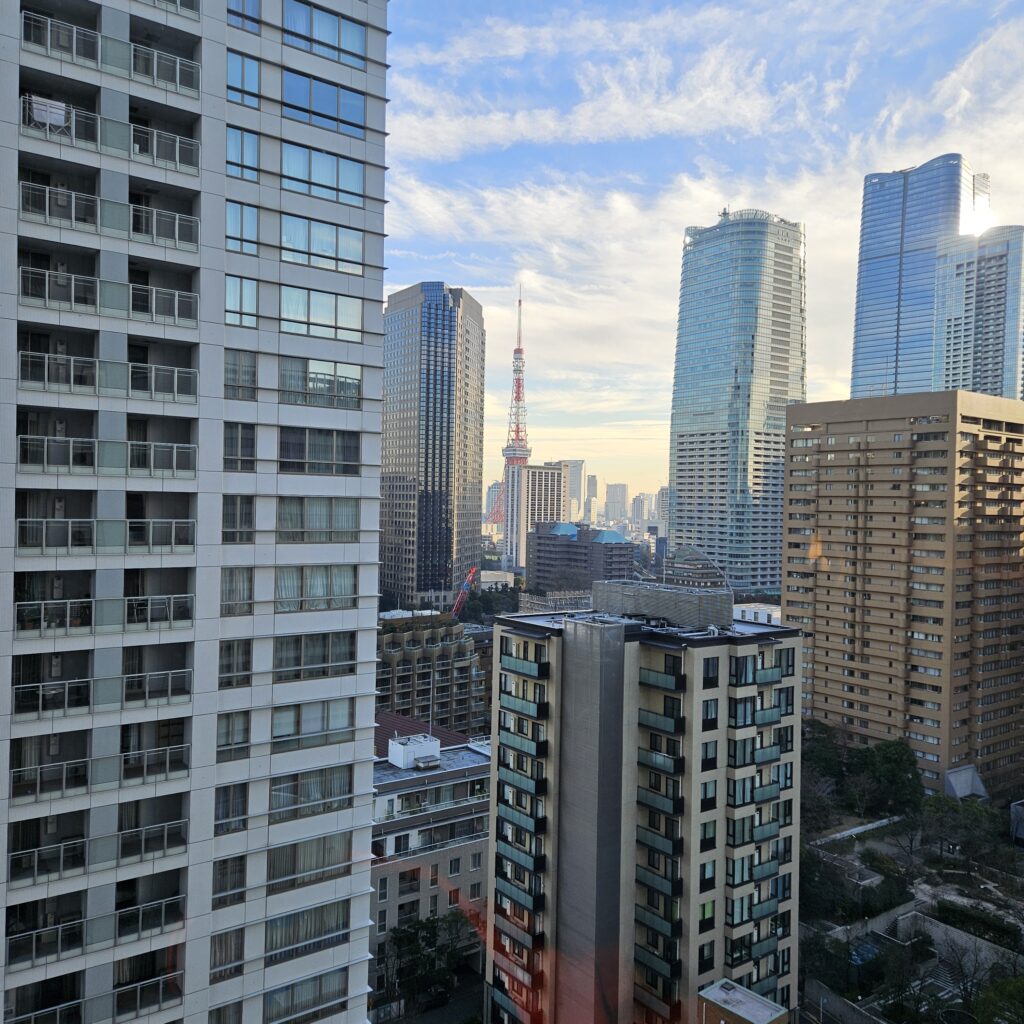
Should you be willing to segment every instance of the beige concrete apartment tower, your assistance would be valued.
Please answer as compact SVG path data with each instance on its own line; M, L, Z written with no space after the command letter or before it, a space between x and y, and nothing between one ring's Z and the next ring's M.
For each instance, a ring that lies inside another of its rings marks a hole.
M1024 598L1022 574L1024 455L1024 402L957 391L792 406L788 409L783 604L784 622L805 629L803 712L837 728L847 743L866 744L904 738L916 753L926 788L932 792L1001 794L1019 780L1024 749L1024 711L1021 707L1020 617Z

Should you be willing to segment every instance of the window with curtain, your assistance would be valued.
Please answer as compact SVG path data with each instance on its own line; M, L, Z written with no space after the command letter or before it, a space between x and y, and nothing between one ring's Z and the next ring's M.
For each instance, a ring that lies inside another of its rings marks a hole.
M256 438L256 425L251 423L225 422L223 426L223 471L240 472L255 472Z
M228 50L227 55L227 100L257 109L260 104L260 62L257 58Z
M305 909L268 920L265 925L265 953L264 966L269 966L346 942L349 936L350 916L349 903L347 899Z
M359 498L299 497L279 497L277 501L277 542L282 543L338 543L359 541Z
M358 475L360 471L360 434L356 431L332 430L297 427L279 427L279 471L283 473L294 473L312 475Z
M258 283L256 279L250 279L232 275L225 275L225 324L251 328L257 327L258 303Z
M226 129L226 175L256 182L259 177L259 137L257 133L228 125Z
M350 807L352 800L352 765L338 765L272 778L270 790L270 824L318 815Z
M364 239L363 232L353 228L289 214L281 214L280 257L282 261L356 275L362 275L364 258Z
M290 286L282 285L280 289L280 329L284 332L350 341L359 344L362 340L362 300L355 297Z
M248 788L246 782L217 787L215 791L215 823L214 834L219 835L244 830L247 824L247 808Z
M341 698L325 701L316 701L274 708L272 715L272 754L352 740L354 724L354 705L351 698Z
M278 566L275 575L275 612L352 609L356 606L357 567L353 565L333 565L329 566Z
M218 763L244 758L249 756L250 730L250 712L246 710L219 714L217 718L217 759Z
M283 17L284 41L287 45L299 48L337 62L362 70L366 68L366 26L319 6L308 3L303 0L285 0Z
M218 909L244 902L246 885L246 857L242 855L220 859L213 862L212 893L212 909Z
M357 161L308 147L282 141L281 162L281 184L284 189L315 196L327 200L360 207L364 206L365 176L364 165Z
M330 879L347 876L351 873L351 854L352 840L350 831L322 836L285 846L271 847L267 853L267 864L268 894L273 894Z
M238 1001L229 1004L211 1009L208 1015L208 1024L242 1024L242 1011L243 1005L242 1001Z
M222 567L221 572L221 616L249 615L253 613L253 567Z
M317 976L294 982L264 994L263 1024L276 1024L300 1017L303 1024L342 1012L346 1008L348 989L348 968L339 968Z
M254 495L222 495L222 543L228 544L245 543L252 543L254 538Z
M356 410L361 407L361 386L362 368L356 365L292 357L281 357L279 364L279 399L281 403Z
M274 638L274 682L279 683L351 673L355 671L356 637L355 632L337 632L278 636Z
M250 686L252 679L252 638L220 641L219 658L218 689L223 689Z
M231 349L224 349L224 398L252 401L256 401L257 365L257 352Z
M227 0L227 24L239 28L258 34L260 30L260 0Z
M284 117L300 121L357 138L365 137L366 103L365 94L335 84L331 82L284 69L282 76L282 113ZM258 94L258 78L256 88Z
M244 967L244 927L213 934L210 937L210 968L209 983L211 984L241 975Z

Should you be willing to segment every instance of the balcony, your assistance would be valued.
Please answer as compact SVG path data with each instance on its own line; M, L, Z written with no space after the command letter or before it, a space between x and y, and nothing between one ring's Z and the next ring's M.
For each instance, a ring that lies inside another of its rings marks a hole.
M187 850L188 823L185 819L88 839L74 839L59 844L8 854L8 882L13 887L37 884L41 882L80 875L89 870L157 859Z
M761 842L779 836L780 826L779 820L772 820L753 826L752 834L752 842Z
M530 911L536 913L543 911L545 903L544 893L531 893L521 888L505 878L498 875L494 878L495 890Z
M765 785L755 787L753 793L754 803L762 803L773 800L778 798L780 791L780 787L779 783L770 783Z
M500 1008L521 1024L533 1024L540 1021L542 1015L539 1008L527 1008L522 1006L498 988L492 988L490 993L493 1000Z
M544 930L536 923L532 926L532 930L525 929L517 922L504 915L498 905L495 910L494 945L500 949L499 935L504 934L513 938L527 949L534 950L543 949L545 942Z
M538 796L546 795L547 787L547 782L544 778L536 779L503 766L499 766L498 773L499 780L507 783L533 795Z
M200 90L200 65L192 61L97 33L91 30L29 12L22 12L22 48L139 81L143 81L185 95L198 97Z
M683 923L681 919L670 921L664 918L650 908L641 904L635 904L635 919L637 923L651 928L668 937L681 937Z
M776 914L778 910L778 899L774 898L770 898L753 904L752 911L752 920L757 921Z
M535 740L520 734L501 729L499 733L499 743L525 753L535 758L546 757L548 747L547 740Z
M779 744L774 744L763 747L756 748L754 752L754 763L758 765L774 762L779 760L781 756L781 748Z
M751 952L753 958L758 959L772 954L777 950L778 944L778 937L775 935L771 935L758 941L752 945Z
M535 855L520 849L498 838L496 842L496 851L498 855L534 873L544 872L546 865L546 859L543 854Z
M638 722L641 727L652 728L667 733L680 736L685 734L685 716L667 716L641 707L638 712Z
M102 116L60 101L36 96L21 96L21 133L62 145L119 155L134 161L198 176L200 167L200 143L194 139Z
M21 555L61 555L76 556L118 553L141 554L193 553L195 549L195 520L162 520L18 519L17 524L17 552Z
M754 864L752 870L752 880L756 882L773 877L778 874L779 868L779 862L776 858L758 864Z
M194 252L199 249L199 220L192 216L104 199L96 196L21 181L19 215L23 220L60 228L124 238Z
M22 266L19 270L19 302L23 305L40 307L52 310L125 318L133 320L192 328L198 325L198 294L181 290L103 280L94 277Z
M79 920L9 936L7 940L7 970L15 971L158 935L184 926L185 897L177 896L171 898L121 910L109 915Z
M781 706L773 706L767 708L755 709L754 714L754 725L760 727L775 724L781 722L782 710Z
M499 695L499 702L501 707L509 711L529 716L533 718L542 720L548 718L548 702L536 702L517 697L513 694L502 691Z
M14 685L13 690L13 713L15 720L53 718L190 702L192 693L192 669L183 669L115 677L40 682Z
M753 982L749 986L751 991L759 995L768 996L774 993L777 989L778 979L776 975L771 975Z
M10 797L12 802L24 803L65 797L128 785L138 785L185 777L189 774L190 748L187 744L12 769L10 773Z
M115 989L111 992L85 1000L75 1001L32 1013L7 1018L4 1024L81 1024L86 1021L102 1024L112 1021L121 1022L131 1020L179 1005L183 1002L183 971Z
M22 435L18 437L18 470L22 472L106 476L194 478L196 474L197 450L196 445L155 442L134 442L88 438L66 438Z
M685 760L683 756L670 756L658 751L652 751L645 748L638 748L637 761L638 765L653 768L666 774L677 775L684 773Z
M550 671L550 662L537 662L515 657L505 654L500 655L500 665L503 669L536 679L548 679Z
M143 597L17 602L15 606L15 631L18 639L159 630L192 627L194 618L194 594Z
M675 979L681 977L682 971L682 963L677 957L670 960L664 959L662 955L637 944L634 948L634 960L644 967L651 969L664 978Z
M776 666L772 667L758 668L755 671L755 680L758 686L772 685L780 682L782 677L782 670L781 666Z
M650 807L665 814L678 815L684 812L685 800L682 794L673 797L669 797L655 791L642 786L638 786L637 793L637 801L645 806Z
M649 847L667 855L674 856L682 854L684 847L684 840L682 836L671 838L639 824L636 831L636 838L638 843L644 846Z
M192 404L197 403L198 385L198 371L187 368L27 352L20 352L18 386L22 390L94 395L107 395L143 400Z
M546 830L546 816L536 816L526 813L502 803L498 803L497 808L498 817L522 828L534 834L543 834Z
M639 668L639 684L675 693L686 692L686 676L682 673L668 673L648 668L643 667Z
M675 897L681 896L683 892L683 879L678 877L669 879L641 865L637 865L635 878L637 882L666 896Z

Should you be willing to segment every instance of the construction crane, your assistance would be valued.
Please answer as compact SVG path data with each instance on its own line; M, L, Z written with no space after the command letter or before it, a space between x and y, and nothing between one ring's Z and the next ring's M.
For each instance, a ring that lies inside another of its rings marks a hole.
M475 565L470 570L465 579L451 611L452 621L458 621L461 613L466 603L473 583L476 577L478 570Z

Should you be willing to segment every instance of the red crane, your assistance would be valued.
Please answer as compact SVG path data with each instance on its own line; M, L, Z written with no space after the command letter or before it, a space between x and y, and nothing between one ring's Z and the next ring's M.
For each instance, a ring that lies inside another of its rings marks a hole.
M470 570L465 579L451 611L451 616L454 621L458 621L460 615L468 598L472 584L477 574L478 570L474 565Z

